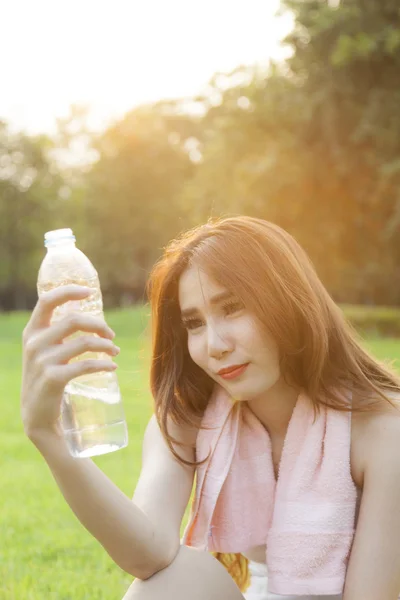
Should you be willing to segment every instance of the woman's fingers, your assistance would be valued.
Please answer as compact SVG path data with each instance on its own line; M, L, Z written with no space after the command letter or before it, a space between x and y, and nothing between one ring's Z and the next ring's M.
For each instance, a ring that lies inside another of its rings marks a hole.
M65 387L69 381L81 375L91 373L103 371L115 371L118 365L110 360L88 359L64 365L52 365L46 369L46 383L51 386L58 387Z
M102 337L110 339L114 338L114 332L106 323L103 318L84 313L75 312L68 315L44 330L38 333L35 337L35 345L38 350L45 349L52 345L60 343L65 338L78 331L82 331L90 333L94 333Z
M50 323L53 311L57 306L73 300L82 300L96 291L90 288L73 284L64 285L41 294L32 313L31 317L24 331L24 337L29 337L35 330L47 327Z
M82 313L71 313L58 322L44 329L35 331L25 338L24 343L24 355L27 360L35 360L38 356L54 352L54 348L60 345L64 338L78 331L83 331L89 333L96 334L101 337L111 340L114 336L114 332L108 326L103 319Z
M49 349L48 354L48 361L57 364L64 364L83 353L88 351L95 352L104 352L109 354L112 356L119 354L119 349L111 340L91 335L81 335L80 337L65 342Z
M106 371L113 371L118 367L105 353L112 355L118 354L111 340L115 335L105 322L103 317L81 312L81 301L93 294L95 290L74 285L66 285L52 290L40 296L23 334L23 361L21 395L21 414L26 434L45 429L54 430L58 422L64 388L70 380L85 374ZM55 308L70 301L72 301L71 310L66 305L67 313L52 321L53 312ZM91 350L97 354L93 358L83 353ZM82 357L75 361L70 360L81 353ZM77 310L74 310L74 301L77 301ZM77 335L64 340L76 332ZM78 331L85 332L79 335Z

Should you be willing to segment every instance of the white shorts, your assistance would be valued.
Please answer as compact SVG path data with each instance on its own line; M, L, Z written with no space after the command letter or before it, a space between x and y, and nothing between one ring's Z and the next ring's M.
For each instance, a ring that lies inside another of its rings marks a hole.
M266 565L249 560L248 566L250 573L250 585L246 592L242 594L246 600L298 600L300 596L289 595L291 596L282 595L278 595L268 592L268 578L267 567ZM306 596L301 596L301 600L341 600L343 595L339 594L340 595Z
M246 600L268 600L268 586L267 565L259 563L249 560L248 565L250 573L250 586L243 595Z

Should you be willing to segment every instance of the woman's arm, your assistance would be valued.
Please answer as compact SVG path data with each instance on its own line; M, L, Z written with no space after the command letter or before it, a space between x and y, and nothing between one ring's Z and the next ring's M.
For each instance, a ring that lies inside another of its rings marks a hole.
M161 538L161 531L157 530L146 514L138 507L102 472L90 458L75 458L70 455L63 439L56 435L52 436L47 432L43 434L37 433L30 438L45 459L64 497L77 517L88 531L97 539L120 568L138 578L145 579L166 566L169 549L166 545L166 540Z
M55 323L50 323L54 308L71 300L81 299L92 293L91 289L73 285L66 285L41 294L23 334L23 359L21 397L21 415L25 433L44 457L64 497L80 521L104 547L114 561L124 570L141 579L146 579L172 561L179 549L179 529L192 487L195 468L182 466L173 456L163 439L155 419L151 419L144 435L142 469L134 500L130 500L90 459L75 458L70 455L61 430L59 420L64 389L68 382L82 374L115 369L116 365L109 359L70 361L87 350L105 352L115 357L118 352L112 341L113 333L102 318L84 313L71 313ZM191 446L184 457L193 461L196 432L189 432ZM73 340L67 339L76 331L94 333L98 335L81 335ZM182 442L187 434L182 432Z
M348 600L397 600L400 593L400 414L391 410L388 414L373 414L367 418L363 435L364 467L364 484L359 516L355 537L348 566L343 599Z

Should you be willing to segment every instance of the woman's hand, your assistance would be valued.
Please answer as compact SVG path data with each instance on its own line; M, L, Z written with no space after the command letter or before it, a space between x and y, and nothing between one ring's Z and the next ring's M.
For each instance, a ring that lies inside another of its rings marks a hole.
M57 306L73 300L82 300L93 293L92 289L74 285L66 285L54 289L41 295L23 332L23 360L21 398L21 415L25 433L30 438L36 434L45 432L62 434L58 420L60 415L61 402L65 386L72 379L83 374L101 371L113 371L118 366L110 359L91 359L68 362L86 351L104 352L114 356L120 352L111 340L115 335L102 318L79 312L72 313L50 325L53 311ZM73 339L62 341L77 331L87 332L91 335L81 335Z

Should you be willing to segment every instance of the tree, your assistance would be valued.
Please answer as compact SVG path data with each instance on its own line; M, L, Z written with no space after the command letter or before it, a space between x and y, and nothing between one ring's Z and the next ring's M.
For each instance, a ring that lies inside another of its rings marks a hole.
M20 309L32 307L37 298L35 290L37 272L43 255L43 232L57 227L61 217L62 201L59 195L63 183L59 175L46 156L47 151L51 146L51 141L44 136L34 138L20 134L10 134L5 123L0 124L0 309Z
M310 217L308 226L318 218L322 239L333 241L327 249L331 255L341 256L341 272L335 272L333 284L348 300L398 304L400 300L399 287L393 284L400 282L398 237L400 221L400 72L400 10L397 2L384 0L348 0L341 2L285 0L284 5L293 11L296 18L294 30L286 40L293 47L293 56L288 62L291 78L301 83L304 100L308 103L310 116L302 131L303 148L314 157L317 167L309 176L315 190L304 207Z
M203 156L193 178L184 186L183 197L198 208L194 220L202 220L210 214L248 213L275 221L293 233L311 256L324 282L338 301L396 304L400 302L400 283L398 234L400 219L400 112L400 77L399 8L394 3L362 0L349 0L341 3L322 0L289 0L283 4L295 15L295 28L284 42L292 47L292 55L283 65L272 64L265 74L244 67L231 74L243 82L223 89L216 78L211 96L221 98L215 106L208 105L203 121L200 149Z
M83 247L93 259L98 269L106 302L117 304L123 302L124 295L130 300L141 300L149 270L160 255L167 241L185 227L185 212L179 202L179 194L183 181L191 177L193 164L183 142L191 130L191 118L179 114L178 108L169 103L160 103L155 105L138 108L106 131L96 141L94 145L100 157L88 176L88 190L85 206L86 237Z

